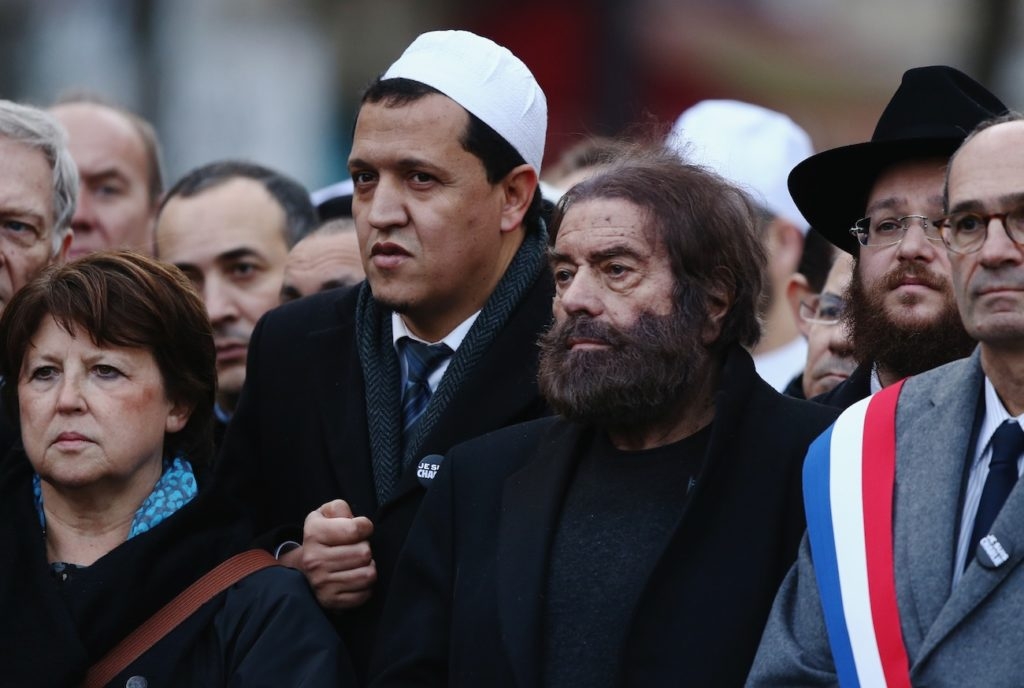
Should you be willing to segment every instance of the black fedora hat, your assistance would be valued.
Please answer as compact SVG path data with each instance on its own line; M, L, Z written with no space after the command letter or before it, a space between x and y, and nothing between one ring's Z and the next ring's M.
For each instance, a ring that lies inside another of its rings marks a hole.
M1008 109L999 99L970 77L949 66L928 66L908 70L903 76L902 82L883 112L870 141L828 150L807 158L793 169L788 178L790 192L799 209L811 226L842 250L855 255L859 245L848 230L863 214L870 191L878 175L894 162L932 156L951 155L978 124L985 120L1005 113Z

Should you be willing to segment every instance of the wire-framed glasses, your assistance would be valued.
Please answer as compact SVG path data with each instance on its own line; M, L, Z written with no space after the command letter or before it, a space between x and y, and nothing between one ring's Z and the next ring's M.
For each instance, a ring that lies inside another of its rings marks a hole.
M800 318L806 322L814 324L833 325L840 321L845 307L845 299L829 291L821 294L815 294L801 301L800 306Z
M943 240L936 222L922 215L908 215L900 217L866 217L857 221L849 231L858 241L862 246L883 247L898 244L903 240L913 221L918 221L927 239L940 244Z

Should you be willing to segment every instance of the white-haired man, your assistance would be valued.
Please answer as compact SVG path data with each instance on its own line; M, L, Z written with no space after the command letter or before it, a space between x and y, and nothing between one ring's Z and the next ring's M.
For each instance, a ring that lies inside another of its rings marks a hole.
M65 133L52 116L38 109L0 99L0 311L8 303L14 294L51 263L65 261L72 238L71 219L75 211L78 188L78 173L68 151ZM0 457L15 442L19 432L4 415L0 413Z

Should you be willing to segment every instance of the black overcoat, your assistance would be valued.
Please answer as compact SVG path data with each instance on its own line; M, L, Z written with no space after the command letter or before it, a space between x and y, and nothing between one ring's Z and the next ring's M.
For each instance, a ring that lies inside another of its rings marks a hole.
M32 469L23 453L16 449L6 456L0 471L0 608L0 686L64 688L79 685L86 671L122 639L193 582L222 561L249 547L251 536L238 511L203 493L150 530L126 541L60 585L49 570L43 533L32 493ZM132 676L144 677L147 687L186 686L198 688L264 686L344 687L356 684L353 671L340 640L299 572L283 567L273 567L253 574L212 599L118 675L109 686L124 686Z
M393 567L424 492L414 463L403 470L394 494L385 504L377 504L372 473L364 377L356 347L355 320L359 287L322 293L290 303L268 313L259 323L251 339L246 382L235 414L230 422L216 468L214 490L225 490L240 500L268 548L287 539L301 540L301 527L308 513L334 499L346 499L355 515L369 517L375 526L371 544L379 578L370 601L361 608L340 614L338 621L357 667L365 666ZM451 401L423 445L423 455L442 453L461 441L549 413L537 390L537 339L550 323L553 288L549 271L543 270Z
M382 623L374 669L376 686L531 687L541 685L542 611L549 552L566 489L590 429L556 418L546 418L493 433L451 449L428 493L400 559ZM642 590L621 652L619 686L742 686L778 587L795 557L804 527L800 471L807 446L838 415L834 409L782 396L756 375L750 355L736 346L729 354L722 374L710 444L688 504Z

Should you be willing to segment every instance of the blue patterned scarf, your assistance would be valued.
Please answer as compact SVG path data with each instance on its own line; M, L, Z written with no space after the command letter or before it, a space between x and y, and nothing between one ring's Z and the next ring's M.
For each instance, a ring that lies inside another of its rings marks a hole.
M163 459L163 473L150 494L135 513L131 526L128 539L150 530L190 501L196 496L198 490L192 467L188 461L179 457L172 460ZM41 480L38 474L33 475L33 487L37 512L44 532L46 528L45 514L42 501Z

